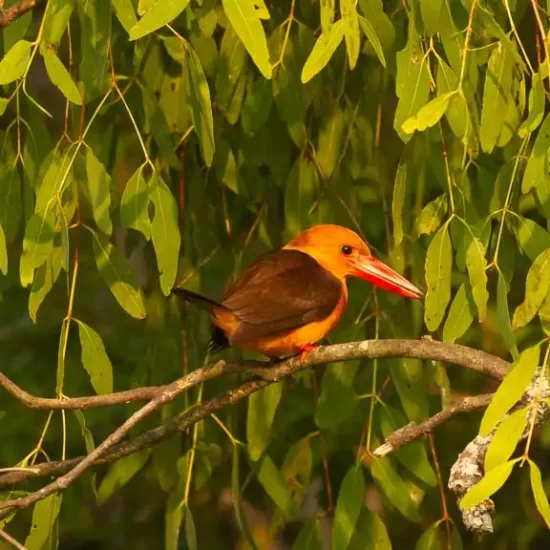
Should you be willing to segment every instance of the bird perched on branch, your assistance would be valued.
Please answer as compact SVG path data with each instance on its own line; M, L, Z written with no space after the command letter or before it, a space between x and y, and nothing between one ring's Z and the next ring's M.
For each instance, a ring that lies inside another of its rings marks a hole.
M281 249L263 254L244 270L234 283L227 288L220 302L182 288L174 288L171 292L210 311L212 320L212 334L209 350L210 355L230 346L235 346L259 352L271 358L301 354L301 359L323 339L338 322L347 304L348 293L345 279L350 276L363 279L382 289L410 298L423 299L423 293L413 284L373 256L368 246L355 232L337 225L325 224L314 226L300 234Z

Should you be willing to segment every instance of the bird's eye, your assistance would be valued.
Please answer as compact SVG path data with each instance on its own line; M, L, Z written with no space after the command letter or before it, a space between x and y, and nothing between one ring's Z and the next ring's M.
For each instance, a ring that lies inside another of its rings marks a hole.
M343 245L341 248L341 251L344 255L349 256L352 252L353 250L351 246L347 245Z

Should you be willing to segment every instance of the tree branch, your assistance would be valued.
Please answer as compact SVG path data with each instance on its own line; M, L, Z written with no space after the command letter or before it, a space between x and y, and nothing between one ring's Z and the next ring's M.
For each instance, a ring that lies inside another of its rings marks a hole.
M508 369L508 362L481 351L454 344L441 343L430 339L414 340L400 340L394 339L354 342L316 348L309 353L303 362L298 358L290 358L273 367L257 369L258 363L236 364L228 365L221 360L213 366L197 369L185 377L163 387L150 401L137 411L86 457L65 462L63 467L68 469L61 477L37 491L21 498L10 500L0 504L0 520L16 510L26 508L54 493L67 488L89 467L102 462L116 450L121 457L137 450L136 445L148 446L190 426L205 418L215 411L235 403L275 381L310 367L335 361L397 357L409 357L453 363L499 379L503 378ZM127 444L132 446L132 450L122 444L113 450L139 421L193 386L228 372L234 372L254 366L255 371L271 378L248 382L242 385L187 411L178 417L153 430L144 433ZM0 477L0 481L3 485L7 476L21 474L14 472Z
M487 407L495 393L489 393L471 397L467 397L443 410L424 421L419 424L412 422L400 428L386 438L385 443L374 450L375 456L384 456L389 453L399 449L408 443L430 433L437 427L445 422L453 416L457 414L471 411Z
M0 28L5 28L16 20L35 7L39 3L44 0L20 0L12 5L6 8L0 7ZM0 5L4 5L2 1Z

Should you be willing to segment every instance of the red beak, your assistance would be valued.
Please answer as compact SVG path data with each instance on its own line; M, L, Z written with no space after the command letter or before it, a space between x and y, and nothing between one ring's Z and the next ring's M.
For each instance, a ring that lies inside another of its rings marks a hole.
M409 281L379 260L372 256L361 256L355 263L356 270L352 275L368 281L372 284L387 291L409 298L424 299L424 293Z

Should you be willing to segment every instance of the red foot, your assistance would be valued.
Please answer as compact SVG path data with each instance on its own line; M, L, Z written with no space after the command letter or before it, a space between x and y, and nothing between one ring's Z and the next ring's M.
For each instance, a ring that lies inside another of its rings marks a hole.
M314 344L307 344L301 348L300 357L300 363L304 363L308 353L317 346Z

